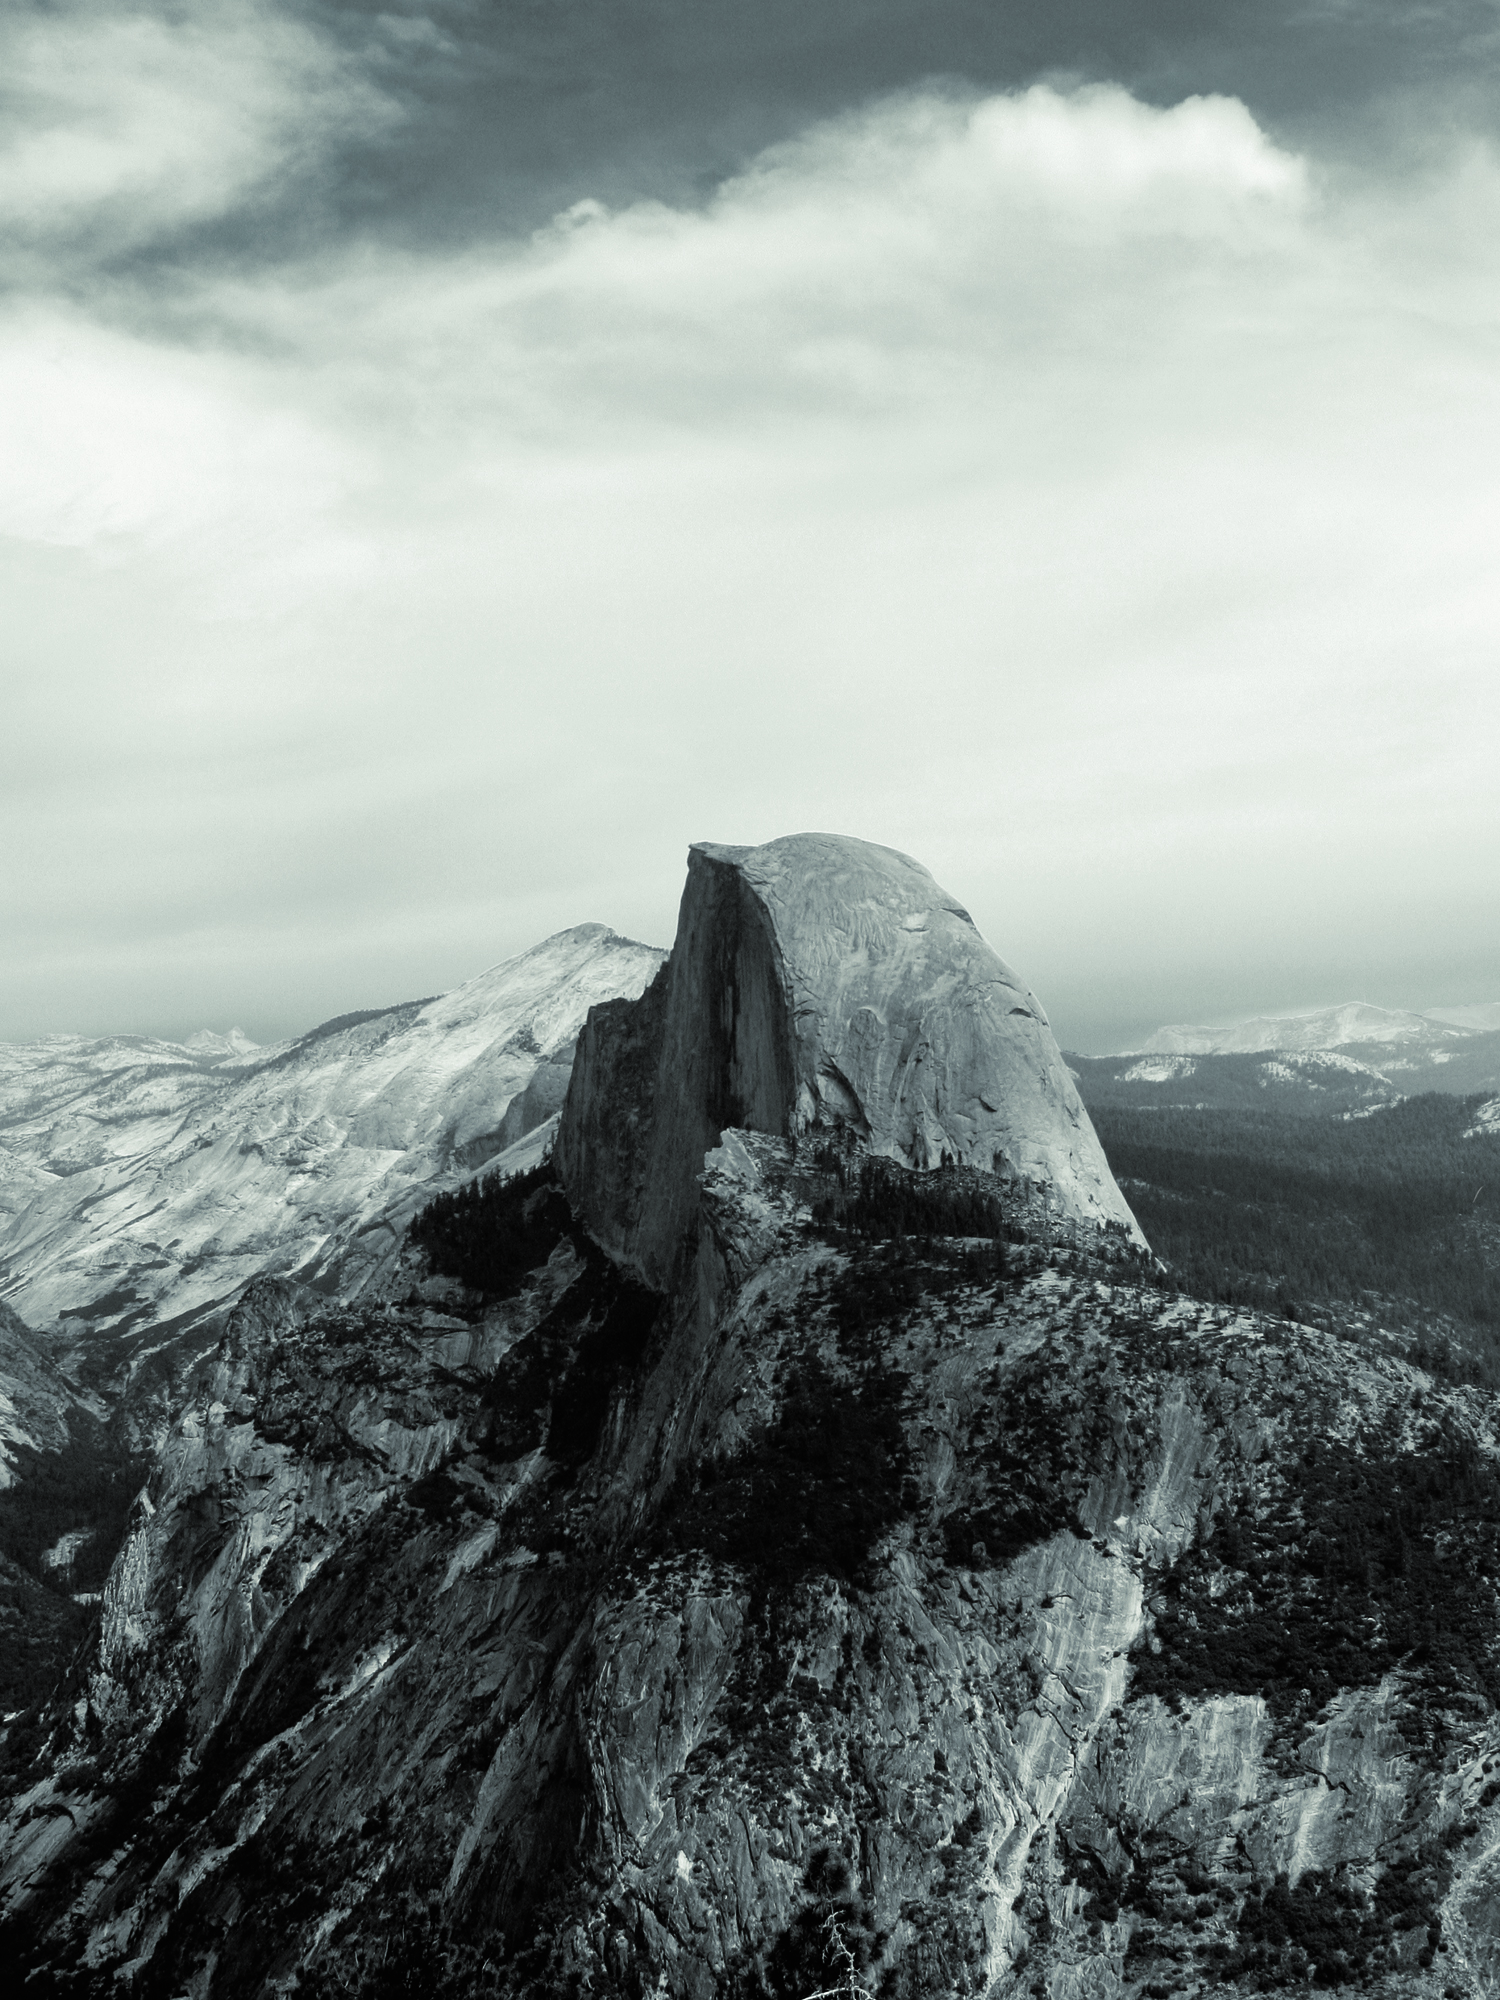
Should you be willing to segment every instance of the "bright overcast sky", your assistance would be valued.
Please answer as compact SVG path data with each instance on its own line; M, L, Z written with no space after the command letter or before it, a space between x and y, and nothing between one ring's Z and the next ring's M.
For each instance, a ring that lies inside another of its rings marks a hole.
M575 4L43 6L16 0L0 16L0 658L6 723L0 737L0 1034L241 1026L267 1040L339 1011L437 991L559 928L588 919L670 943L688 843L831 828L902 847L927 863L1047 1002L1065 1045L1121 1047L1159 1023L1353 998L1421 1006L1500 998L1500 153L1500 17L1491 5L914 0L574 0Z

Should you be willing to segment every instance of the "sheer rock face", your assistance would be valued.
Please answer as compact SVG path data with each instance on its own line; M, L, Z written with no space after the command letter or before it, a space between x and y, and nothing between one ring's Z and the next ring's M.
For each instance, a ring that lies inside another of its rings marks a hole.
M844 837L808 833L751 849L703 844L693 847L672 958L644 997L595 1008L585 1029L558 1139L558 1165L575 1205L604 1246L655 1285L667 1283L697 1211L702 1161L726 1127L790 1136L835 1133L919 1169L954 1160L1045 1188L1049 1206L1074 1226L1114 1224L1143 1240L1112 1175L1037 999L980 936L968 914L919 863L893 850Z

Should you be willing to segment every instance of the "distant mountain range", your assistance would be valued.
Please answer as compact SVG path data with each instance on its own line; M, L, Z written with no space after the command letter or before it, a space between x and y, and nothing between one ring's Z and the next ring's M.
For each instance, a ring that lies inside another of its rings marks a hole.
M1429 1091L1461 1096L1500 1094L1500 1004L1415 1012L1348 1003L1300 1015L1259 1017L1221 1026L1171 1025L1157 1030L1143 1048L1099 1058L1069 1052L1067 1060L1089 1108L1240 1109L1255 1107L1316 1115L1360 1116Z
M1343 1048L1353 1044L1409 1044L1424 1048L1451 1045L1472 1034L1500 1031L1500 1002L1419 1012L1381 1008L1360 1002L1351 1002L1300 1014L1255 1017L1235 1023L1214 1026L1170 1025L1158 1029L1146 1042L1143 1052L1180 1055Z

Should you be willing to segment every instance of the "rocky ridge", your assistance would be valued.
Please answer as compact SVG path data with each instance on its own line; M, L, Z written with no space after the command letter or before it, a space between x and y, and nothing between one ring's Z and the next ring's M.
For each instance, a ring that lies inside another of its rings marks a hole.
M1494 1006L1441 1009L1422 1014L1353 1003L1300 1016L1262 1017L1223 1027L1168 1026L1156 1031L1141 1050L1109 1057L1068 1056L1087 1102L1147 1103L1155 1099L1178 1108L1207 1108L1252 1102L1259 1091L1268 1108L1320 1114L1338 1108L1365 1110L1427 1091L1462 1096L1500 1089L1500 1030Z
M1475 1033L1452 1047L1397 1045L1395 1049L1370 1045L1273 1053L1162 1054L1096 1057L1069 1052L1065 1058L1086 1106L1190 1111L1255 1109L1304 1117L1366 1117L1422 1093L1461 1097L1493 1093L1500 1084L1500 1034Z
M100 1385L117 1388L139 1352L222 1311L251 1277L274 1271L354 1292L396 1255L408 1219L435 1186L450 1185L557 1112L566 1088L574 1043L589 1006L609 997L639 993L664 955L594 924L567 931L433 1000L341 1018L277 1050L201 1051L125 1038L83 1046L70 1037L0 1053L0 1140L17 1206L0 1220L0 1287L16 1311Z
M1353 1002L1300 1015L1261 1016L1227 1026L1208 1027L1179 1024L1161 1027L1148 1038L1143 1053L1185 1055L1334 1049L1349 1045L1451 1045L1461 1041L1471 1028L1455 1015L1470 1014L1477 1025L1494 1026L1485 1009L1435 1011L1429 1014Z

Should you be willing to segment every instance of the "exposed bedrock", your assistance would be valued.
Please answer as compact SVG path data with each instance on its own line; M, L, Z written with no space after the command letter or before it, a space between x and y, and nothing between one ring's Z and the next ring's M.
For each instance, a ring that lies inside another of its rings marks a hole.
M704 1155L730 1127L796 1138L827 1132L922 1170L950 1162L980 1167L1044 1190L1049 1207L1070 1224L1121 1226L1137 1243L1144 1240L1119 1190L1037 999L981 937L969 915L918 862L891 849L843 836L803 833L757 847L693 846L672 957L642 998L592 1008L582 1036L557 1140L556 1162L576 1208L601 1244L655 1286L668 1284L696 1216Z

